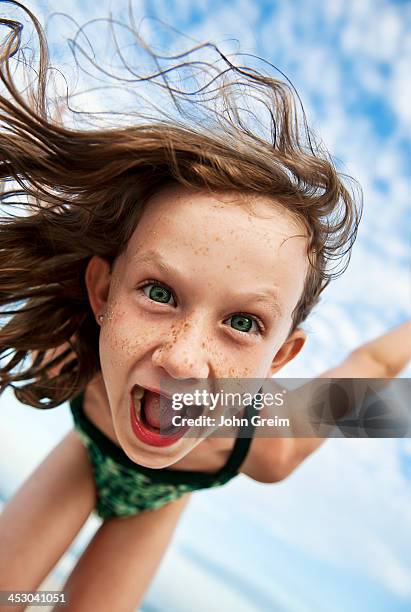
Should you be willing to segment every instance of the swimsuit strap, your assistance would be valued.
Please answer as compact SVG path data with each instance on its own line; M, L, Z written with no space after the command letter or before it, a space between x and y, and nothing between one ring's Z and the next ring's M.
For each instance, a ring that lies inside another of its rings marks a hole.
M224 474L237 473L245 459L252 441L255 427L251 421L251 417L258 413L254 407L254 400L253 404L245 407L244 416L247 420L247 425L241 425L232 451L225 465L223 466L222 471Z

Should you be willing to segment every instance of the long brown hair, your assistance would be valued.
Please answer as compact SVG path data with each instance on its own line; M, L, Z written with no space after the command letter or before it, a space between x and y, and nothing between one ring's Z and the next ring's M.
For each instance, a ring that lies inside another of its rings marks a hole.
M20 213L0 216L0 303L3 322L0 332L0 360L8 362L0 368L0 393L10 385L19 401L40 408L56 406L77 394L100 369L98 345L99 329L88 301L84 280L86 265L95 253L113 263L126 245L150 197L171 180L192 189L234 191L247 195L263 194L292 213L306 228L308 239L307 255L310 263L303 293L294 311L290 334L305 320L330 280L346 269L362 212L362 190L357 202L342 181L348 176L338 173L328 152L317 144L303 117L303 125L308 142L304 142L298 123L293 90L287 84L251 67L237 66L212 43L205 43L179 55L180 63L144 78L166 89L181 118L161 117L155 121L138 121L116 128L78 129L66 126L50 112L47 85L49 63L46 37L35 15L18 2L9 2L25 11L34 25L40 43L36 84L19 91L12 77L12 63L21 61L21 22L0 18L0 24L11 29L1 45L0 68L0 175L3 187L0 197L3 213L16 208ZM189 54L206 47L213 49L224 62L224 69L217 71L205 87L189 93L170 86L165 74L192 65L198 72L200 62L186 61ZM261 101L268 112L270 139L245 123L237 96L240 87L251 88L248 100ZM188 100L193 108L204 107L206 101L222 103L222 112L208 106L208 121L194 122L182 108L182 100ZM46 351L64 345L68 347L53 360L44 359ZM333 272L328 265L333 259L343 263L341 269ZM56 376L49 376L52 367L63 364ZM145 47L154 59L159 60L150 48Z

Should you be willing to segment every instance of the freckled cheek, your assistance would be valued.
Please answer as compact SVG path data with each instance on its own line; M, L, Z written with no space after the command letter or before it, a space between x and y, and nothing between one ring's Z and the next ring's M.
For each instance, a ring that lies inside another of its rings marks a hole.
M100 334L100 350L101 360L105 363L107 368L118 368L135 359L149 350L151 344L155 344L159 333L158 326L148 325L136 315L135 311L131 311L125 307L120 307L118 304L114 307L108 308L107 312L106 323L102 328Z
M245 378L250 378L259 377L259 372L256 368L254 363L253 365L245 363L237 364L228 367L227 373L223 377L222 375L219 377L238 378L240 379Z
M265 378L274 356L270 347L265 346L261 347L254 346L247 350L244 349L240 354L227 356L225 374L220 376L222 378L225 376L231 378Z
M213 348L210 346L209 356L210 360L213 364L213 368L216 378L259 378L264 376L263 371L264 357L258 354L255 349L249 352L244 350L240 352L221 349L221 350L216 349L214 344Z

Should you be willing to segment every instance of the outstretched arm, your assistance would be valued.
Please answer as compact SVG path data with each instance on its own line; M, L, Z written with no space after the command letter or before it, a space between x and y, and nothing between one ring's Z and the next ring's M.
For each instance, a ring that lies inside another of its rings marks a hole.
M392 378L397 376L411 360L411 320L409 320L393 328L383 335L362 345L354 350L352 354L357 356L357 361L360 372L355 374L356 377L373 378Z
M356 348L339 364L323 373L314 380L287 393L287 412L284 416L288 417L291 425L290 435L283 437L278 436L272 437L272 426L267 426L267 436L257 436L253 441L250 453L243 465L241 471L256 480L263 482L277 482L286 478L311 454L322 445L327 438L327 433L335 427L335 421L354 410L355 406L347 406L347 401L333 402L331 425L321 425L321 437L318 437L318 430L313 427L310 412L310 403L321 403L321 396L313 395L322 386L327 394L327 385L315 384L321 379L378 379L378 387L384 386L394 377L400 373L411 359L411 320L393 328L386 333ZM276 387L276 379L267 379L267 388L263 387L263 391L281 392L282 386ZM264 406L260 416L266 417L275 416L272 407ZM264 427L258 428L263 431Z
M337 379L342 378L368 378L391 379L398 375L411 360L411 319L393 328L386 333L360 346L352 351L343 362L321 374L319 378ZM326 437L317 438L313 437L297 437L291 439L290 452L290 457L288 465L289 474L308 456L313 452L325 441Z

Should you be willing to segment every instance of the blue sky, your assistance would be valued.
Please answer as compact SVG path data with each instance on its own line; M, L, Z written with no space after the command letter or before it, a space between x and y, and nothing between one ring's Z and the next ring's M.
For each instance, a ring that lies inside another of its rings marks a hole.
M410 194L411 130L411 1L364 0L226 1L151 0L132 3L135 17L158 17L198 41L212 40L228 52L253 53L270 61L288 76L302 99L309 123L327 146L339 170L353 176L363 187L364 213L348 270L332 284L305 325L310 337L301 354L281 372L281 376L311 377L337 363L352 349L411 316L411 209ZM411 609L411 445L409 440L329 440L285 481L275 485L262 485L240 477L219 490L197 494L179 527L175 539L146 598L146 610L207 610L216 603L226 612L233 610L340 611L403 611ZM0 480L0 492L7 496L71 425L66 409L43 415L17 404L9 393L0 398L2 413L0 462L5 463ZM82 24L92 18L106 16L111 5L114 17L127 22L127 2L95 2L59 0L58 9ZM70 76L73 60L64 39L76 30L66 18L54 17L49 31L52 52ZM173 49L182 44L182 37L168 33L152 19L144 20L144 31L150 41ZM43 22L53 9L53 2L25 2ZM106 51L108 39L93 37L97 58ZM85 102L93 109L102 104L101 93L95 93ZM216 555L215 540L224 543ZM411 366L401 375L411 377ZM70 561L63 561L63 574ZM4 460L12 454L13 464Z

